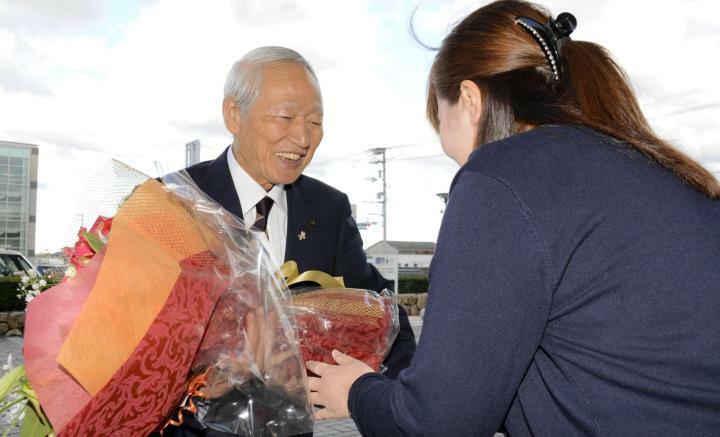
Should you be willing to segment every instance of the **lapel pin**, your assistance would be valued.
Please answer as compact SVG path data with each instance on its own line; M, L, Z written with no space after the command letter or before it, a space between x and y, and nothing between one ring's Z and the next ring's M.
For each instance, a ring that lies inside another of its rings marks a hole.
M298 235L298 239L301 240L305 240L306 238L306 234L304 230L302 230Z
M310 229L314 229L316 227L316 223L315 219L312 218L308 220L308 225Z

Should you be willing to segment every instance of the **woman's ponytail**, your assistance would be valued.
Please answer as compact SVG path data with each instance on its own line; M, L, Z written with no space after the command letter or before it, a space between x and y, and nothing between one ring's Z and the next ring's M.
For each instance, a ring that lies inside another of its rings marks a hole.
M713 175L698 163L668 143L658 138L643 115L625 72L614 61L608 52L599 45L582 41L567 41L562 48L562 59L568 87L568 94L576 101L583 123L630 145L709 197L720 198L720 185Z
M432 125L438 129L437 97L453 102L459 98L461 82L466 79L474 80L483 92L485 107L478 139L478 147L488 142L506 138L530 126L549 124L580 124L594 128L632 147L670 171L682 180L711 198L720 198L720 185L713 175L698 163L657 136L643 115L628 79L606 50L599 45L567 38L575 27L574 17L568 23L568 14L558 16L558 21L551 20L549 11L531 3L519 0L499 0L479 9L461 21L445 39L433 63L428 87L427 112ZM533 22L539 26L551 24L553 38L543 39L539 33L548 29L533 28ZM561 70L555 69L559 61Z

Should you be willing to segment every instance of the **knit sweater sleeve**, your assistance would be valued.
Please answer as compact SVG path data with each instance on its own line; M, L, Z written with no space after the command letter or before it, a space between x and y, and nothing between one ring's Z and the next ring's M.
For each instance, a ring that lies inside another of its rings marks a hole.
M358 379L351 388L349 400L350 413L364 436L394 435L431 436L491 435L499 429L541 339L550 309L553 283L549 255L530 214L510 188L497 179L470 171L461 171L453 186L439 236L430 274L430 288L422 335L411 365L394 380L371 374Z

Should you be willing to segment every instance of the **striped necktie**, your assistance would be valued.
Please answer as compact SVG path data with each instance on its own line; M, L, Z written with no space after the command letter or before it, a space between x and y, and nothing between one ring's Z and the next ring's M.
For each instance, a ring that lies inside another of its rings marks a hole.
M271 209L274 203L273 199L266 196L260 201L256 204L256 218L255 222L252 227L253 229L258 231L267 233L266 229L267 227L267 220L269 216L270 209Z

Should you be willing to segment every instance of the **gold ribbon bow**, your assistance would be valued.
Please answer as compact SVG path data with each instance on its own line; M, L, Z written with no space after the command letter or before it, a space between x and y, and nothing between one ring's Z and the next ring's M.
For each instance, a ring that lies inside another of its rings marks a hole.
M321 286L321 288L345 288L343 277L333 277L326 273L320 271L312 270L306 271L301 274L299 272L297 264L295 261L291 260L284 263L280 268L280 272L287 282L288 286L302 282L314 282Z

